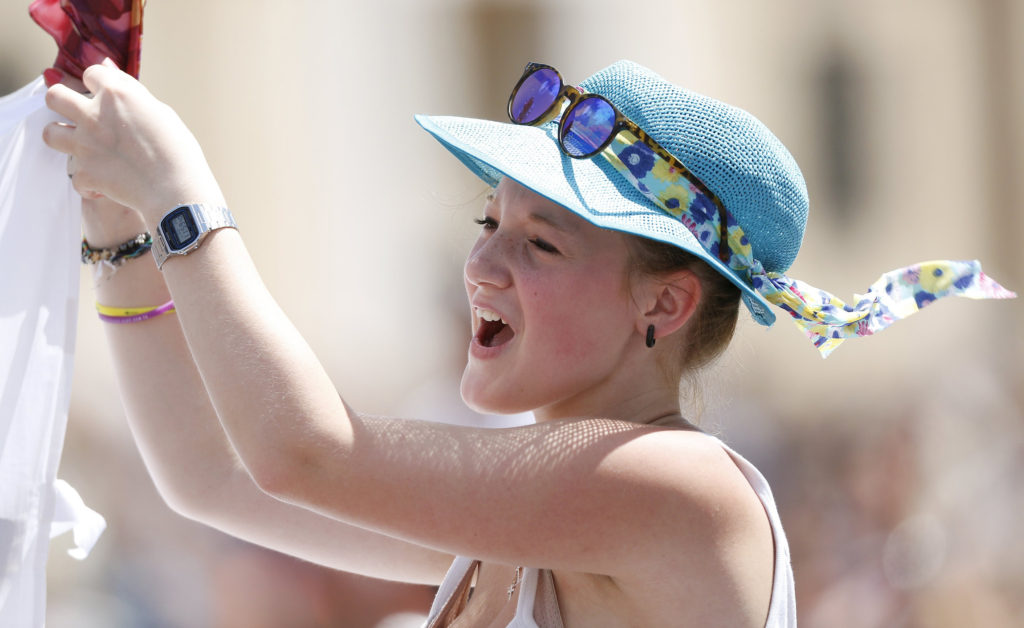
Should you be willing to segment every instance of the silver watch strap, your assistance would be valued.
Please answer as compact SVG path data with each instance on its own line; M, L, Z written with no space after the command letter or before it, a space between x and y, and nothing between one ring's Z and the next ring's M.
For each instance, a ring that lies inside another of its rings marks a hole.
M206 233L218 229L228 227L238 229L232 214L226 206L211 206L203 204L194 204L193 207L202 208L198 217L202 220L201 233ZM195 211L193 215L197 215Z
M236 223L229 209L225 206L211 205L200 203L192 203L175 206L168 214L183 207L188 207L195 221L198 232L198 238L187 247L178 251L169 251L162 228L158 227L153 235L152 253L159 270L170 255L186 255L198 248L209 232L218 229L228 227L237 229Z

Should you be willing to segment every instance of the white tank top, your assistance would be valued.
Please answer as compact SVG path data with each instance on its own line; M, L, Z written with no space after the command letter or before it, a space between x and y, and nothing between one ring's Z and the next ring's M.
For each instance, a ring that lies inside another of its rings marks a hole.
M756 467L723 443L720 443L749 482L763 505L769 520L773 535L775 548L774 575L770 604L765 628L796 628L797 624L794 580L788 544L769 484ZM536 568L524 567L521 586L515 615L507 628L561 628L562 624L557 612L557 605L552 588L550 594L543 596L548 600L536 608L538 586L550 572ZM468 591L468 585L478 564L476 560L460 556L455 559L439 589L423 628L439 628L447 624L443 621L439 622L442 615L453 616L452 610L457 605L465 605L464 593ZM550 611L553 604L555 612Z

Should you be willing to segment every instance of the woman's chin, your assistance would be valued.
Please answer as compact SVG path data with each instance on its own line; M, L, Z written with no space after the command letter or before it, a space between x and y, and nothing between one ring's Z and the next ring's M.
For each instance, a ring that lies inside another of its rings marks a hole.
M480 382L475 380L468 370L464 374L461 382L460 393L465 404L474 411L481 414L507 415L530 411L532 408L523 408L521 396L507 394L503 391L495 390L492 381L490 386L484 385Z
M494 399L490 398L488 395L482 394L478 391L467 391L464 386L461 393L464 403L472 410L481 414L505 414L501 410L501 404L496 403Z

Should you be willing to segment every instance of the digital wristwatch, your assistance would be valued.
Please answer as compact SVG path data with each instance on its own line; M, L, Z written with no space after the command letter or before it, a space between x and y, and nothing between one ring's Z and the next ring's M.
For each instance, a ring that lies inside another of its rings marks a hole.
M170 255L186 255L198 248L210 231L227 227L238 228L228 208L221 206L213 206L199 203L181 205L168 212L161 220L153 237L152 252L159 270Z

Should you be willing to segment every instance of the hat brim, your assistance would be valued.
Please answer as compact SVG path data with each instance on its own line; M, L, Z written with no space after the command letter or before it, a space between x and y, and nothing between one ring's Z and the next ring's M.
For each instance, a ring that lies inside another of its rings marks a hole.
M677 219L659 209L638 191L601 156L588 159L571 159L557 147L557 127L552 123L535 127L458 117L416 115L416 122L449 150L465 165L490 186L496 186L502 177L507 177L576 214L596 226L655 240L679 247L709 264L741 290L744 303L757 323L768 326L774 323L775 316L769 303L720 261L701 247L695 236Z

